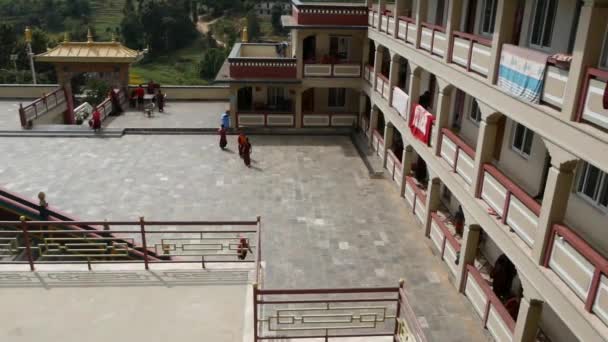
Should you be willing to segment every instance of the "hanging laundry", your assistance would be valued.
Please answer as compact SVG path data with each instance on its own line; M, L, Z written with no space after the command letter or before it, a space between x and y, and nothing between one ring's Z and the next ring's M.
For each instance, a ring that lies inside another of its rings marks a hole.
M412 133L417 139L427 144L429 143L431 137L431 133L432 125L435 119L435 117L424 108L420 105L416 105L413 110L412 114L410 116L410 121L409 126Z
M526 101L534 103L539 103L541 98L548 55L537 51L509 44L504 44L502 48L499 71L498 86L514 96Z

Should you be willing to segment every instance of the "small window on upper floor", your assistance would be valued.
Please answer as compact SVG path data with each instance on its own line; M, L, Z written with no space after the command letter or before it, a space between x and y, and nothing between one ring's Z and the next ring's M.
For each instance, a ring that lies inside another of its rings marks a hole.
M333 107L331 108L340 107L344 107L346 104L346 89L344 88L329 88L328 95L328 107Z
M481 121L481 113L480 109L476 100L472 99L469 114L469 119L477 126L479 126L479 122Z
M579 176L577 191L578 194L589 201L595 206L603 210L608 210L608 175L592 165L585 162L582 166Z
M530 156L532 144L534 136L534 132L529 129L523 125L518 123L514 123L512 145L512 149L527 159Z
M483 0L482 4L480 22L479 29L479 33L482 35L489 36L493 35L495 27L495 23L497 8L497 4L498 0Z
M607 27L604 37L603 47L600 59L599 67L603 69L608 69L608 29Z
M555 21L558 0L535 0L533 10L530 40L530 46L542 49L550 47Z

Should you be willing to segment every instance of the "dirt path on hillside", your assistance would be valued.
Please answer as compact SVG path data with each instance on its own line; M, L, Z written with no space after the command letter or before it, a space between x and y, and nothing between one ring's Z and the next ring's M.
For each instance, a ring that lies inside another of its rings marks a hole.
M202 20L202 16L199 16L199 20L196 24L196 28L201 34L205 34L206 36L210 30L210 26L212 25L222 17L218 18L217 18L210 21L206 21ZM219 46L223 47L225 46L224 42L221 41L214 36L213 37L218 45Z

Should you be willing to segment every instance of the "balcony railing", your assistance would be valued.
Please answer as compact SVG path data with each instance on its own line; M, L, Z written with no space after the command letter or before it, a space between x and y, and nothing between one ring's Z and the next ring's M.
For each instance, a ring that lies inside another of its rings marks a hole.
M405 120L407 120L408 113L409 109L409 95L404 91L395 85L393 88L393 94L391 106L398 111L401 117Z
M428 23L422 23L420 43L420 48L429 52L434 55L438 56L443 57L447 49L448 45L445 28L441 26Z
M384 140L383 135L376 129L374 129L372 135L372 148L382 159L384 156L385 143Z
M426 193L418 185L415 179L410 176L406 176L406 183L404 197L406 201L412 209L412 211L419 221L420 223L424 224L426 217Z
M237 43L234 46L228 58L230 77L234 79L245 78L251 78L255 79L266 78L296 78L297 74L297 66L296 59L285 57L291 55L291 47L278 44L254 43Z
M547 254L544 263L545 267L550 268L576 295L582 302L586 311L591 312L602 320L604 324L608 325L608 259L596 251L582 238L569 228L563 225L554 224Z
M544 103L559 109L561 109L563 105L565 97L566 88L569 76L569 71L567 67L560 66L559 64L554 62L550 59L548 62L543 83L543 90L541 100Z
M414 19L410 17L402 16L397 17L399 21L398 34L398 38L404 41L409 44L414 45L416 44L417 30L416 24Z
M450 56L452 63L463 67L469 72L473 71L483 76L487 77L492 62L491 59L491 51L492 41L488 39L472 34L460 32L453 32L452 55Z
M390 90L390 86L389 79L385 76L380 73L376 75L377 80L376 83L376 91L382 95L385 99L388 99Z
M394 24L394 18L390 13L386 13L381 16L380 28L379 28L381 32L392 34L391 30L390 32L390 24L391 18L393 21L393 26Z
M487 281L483 278L480 272L472 265L467 265L467 272L465 290L465 294L471 302L475 310L482 319L483 324L497 341L511 341L513 338L513 334L515 327L515 322L506 309L498 297L494 293Z
M354 113L304 113L302 117L302 127L356 127L358 118L358 114Z
M431 215L431 222L430 237L440 254L441 259L445 261L451 273L455 276L457 275L459 253L461 249L461 244L454 236L452 231L447 226L443 219L434 211Z
M376 28L377 26L377 13L375 10L371 10L371 8L368 12L368 26L370 26Z
M458 174L469 184L473 183L474 175L474 170L475 150L468 145L458 136L447 128L443 128L442 133L440 155L452 168L454 172Z
M284 112L256 110L254 111L241 111L237 112L237 123L238 127L295 127L295 113L288 111Z
M304 65L304 77L354 77L356 78L361 77L361 63L345 63L323 64L308 63Z
M590 123L599 127L605 130L608 130L608 109L603 106L603 96L604 96L608 81L608 71L592 68L588 68L581 93L581 97L578 110L577 121Z
M63 111L67 110L67 105L66 96L63 88L59 88L51 93L47 94L24 107L19 107L19 114L22 127L28 127L30 122L48 113L59 110Z
M369 84L373 84L374 76L374 67L371 65L365 65L364 70L364 78Z
M315 25L350 26L361 26L365 27L369 21L368 17L369 13L367 8L363 5L355 4L351 6L346 5L342 6L321 5L312 3L300 2L292 4L292 16L299 25Z
M483 168L483 174L481 191L480 196L496 213L501 219L502 223L507 225L529 246L533 245L536 234L541 207L534 199L493 165L489 164L485 164Z
M390 175L392 180L398 185L400 190L403 180L403 164L390 148L388 149L386 165L386 169L387 169Z

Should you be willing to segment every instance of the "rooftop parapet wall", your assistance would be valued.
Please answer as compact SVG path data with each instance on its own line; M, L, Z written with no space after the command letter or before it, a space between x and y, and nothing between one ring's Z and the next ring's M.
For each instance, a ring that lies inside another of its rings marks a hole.
M38 85L24 84L0 84L0 99L33 99L41 97L45 94L50 93L59 88L59 84L42 84Z
M344 26L366 26L368 19L368 10L364 3L342 3L338 2L334 3L310 2L302 2L298 0L293 0L292 13L293 18L297 25L321 25Z

